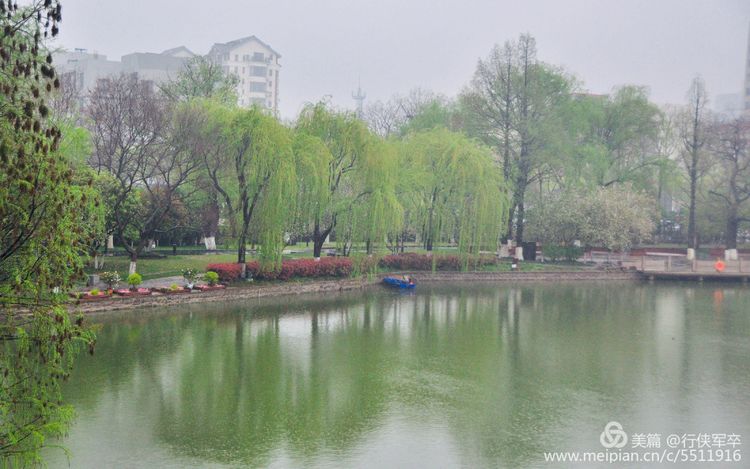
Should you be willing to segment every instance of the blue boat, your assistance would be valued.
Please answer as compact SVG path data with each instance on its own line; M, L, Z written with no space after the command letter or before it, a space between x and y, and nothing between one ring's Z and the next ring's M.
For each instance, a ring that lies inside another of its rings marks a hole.
M383 283L389 286L404 289L414 289L416 286L414 279L406 276L399 277L383 277Z

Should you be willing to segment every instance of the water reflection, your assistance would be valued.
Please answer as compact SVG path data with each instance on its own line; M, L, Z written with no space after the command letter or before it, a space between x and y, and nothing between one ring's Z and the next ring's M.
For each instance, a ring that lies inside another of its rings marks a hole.
M615 418L633 431L664 432L724 431L749 434L750 406L744 396L749 388L750 324L746 310L750 300L748 289L723 287L719 305L714 286L591 284L447 287L422 288L418 294L406 296L386 291L357 292L329 298L311 297L237 305L188 306L176 311L146 311L102 320L96 356L82 358L66 392L81 416L65 443L74 452L73 467L125 466L129 467L233 465L260 467L381 467L385 465L521 467L541 463L543 451L598 449L598 435L606 422ZM53 465L65 463L58 454L51 454Z

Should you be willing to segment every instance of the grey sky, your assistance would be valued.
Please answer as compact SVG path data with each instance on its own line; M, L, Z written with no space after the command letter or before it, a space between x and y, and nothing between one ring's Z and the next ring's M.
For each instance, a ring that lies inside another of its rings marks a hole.
M157 52L183 44L197 53L206 53L212 44L254 34L283 54L280 90L282 117L293 117L304 103L330 94L337 105L354 108L351 94L360 78L369 100L384 99L417 86L453 96L470 80L478 58L486 56L493 44L516 38L523 31L536 36L540 59L565 67L577 76L591 92L604 93L621 84L647 84L656 102L681 102L694 73L702 74L712 95L741 91L750 20L750 0L560 0L508 1L474 0L251 0L208 0L204 1L144 0L115 1L95 0L64 0L60 44L68 48L83 47L116 59L129 52Z

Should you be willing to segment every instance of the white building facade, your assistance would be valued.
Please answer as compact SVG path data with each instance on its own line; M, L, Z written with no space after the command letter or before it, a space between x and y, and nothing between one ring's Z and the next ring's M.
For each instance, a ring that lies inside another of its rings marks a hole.
M138 75L139 79L150 81L157 85L175 78L187 61L197 55L183 45L160 53L144 53L140 52L124 55L120 61L107 60L106 56L96 53L90 53L83 49L77 49L73 52L63 51L53 53L53 62L59 74L72 82L79 93L84 96L95 87L98 80L125 73ZM229 42L214 44L207 56L216 63L221 65L226 74L235 75L238 80L237 93L239 106L243 107L260 106L278 116L279 88L280 54L255 36L250 36Z
M225 73L235 75L238 79L237 93L238 97L238 104L242 107L250 107L256 105L269 110L277 115L279 102L279 90L280 54L255 36L250 36L238 40L214 45L208 55L214 62L222 66Z

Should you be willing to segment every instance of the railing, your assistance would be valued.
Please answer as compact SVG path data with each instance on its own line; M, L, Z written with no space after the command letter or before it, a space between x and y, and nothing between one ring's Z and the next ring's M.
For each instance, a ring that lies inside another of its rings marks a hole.
M642 256L632 256L623 261L623 266L628 267L634 267L638 270L643 272L694 273L717 273L716 260L698 260L700 259L688 260L684 255L658 254L649 254ZM750 273L750 258L739 257L738 260L727 261L723 260L724 268L723 273Z

